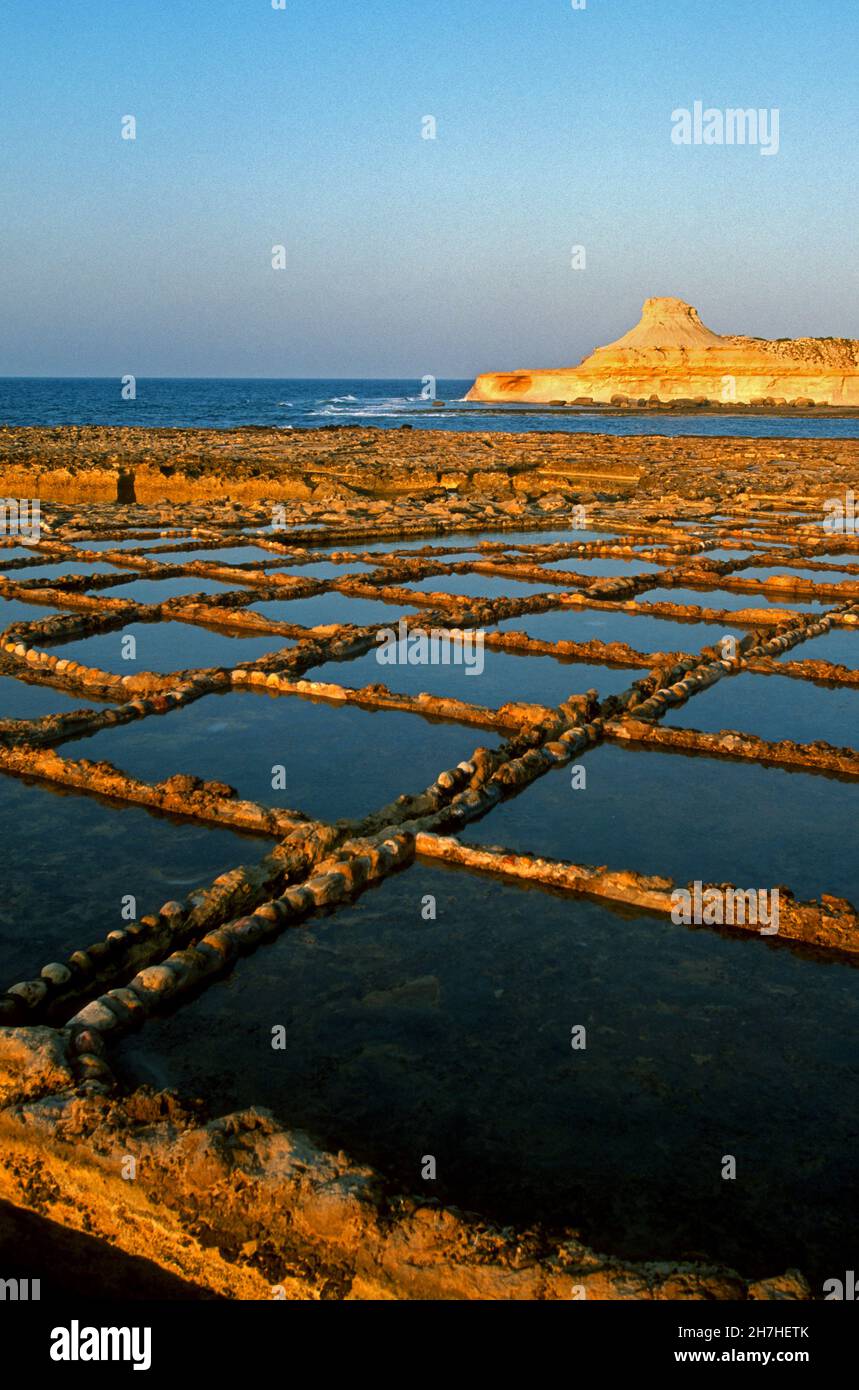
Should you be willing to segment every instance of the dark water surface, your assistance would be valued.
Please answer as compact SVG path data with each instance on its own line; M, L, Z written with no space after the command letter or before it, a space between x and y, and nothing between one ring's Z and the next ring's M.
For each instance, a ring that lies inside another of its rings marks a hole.
M857 783L754 764L605 744L583 756L587 788L574 790L569 768L550 772L517 797L500 805L486 818L465 828L462 839L587 864L671 876L680 884L699 880L760 889L785 884L803 899L826 892L846 897L859 907L859 858L845 847L846 827L855 825L859 806Z
M237 865L258 863L271 842L147 813L143 810L5 777L0 779L0 840L4 847L3 893L0 899L0 987L37 975L42 966L104 937L108 931L128 925L121 917L123 896L135 895L139 915L157 910L166 901L179 898Z
M508 1221L573 1227L593 1246L632 1258L720 1259L750 1275L771 1275L799 1265L817 1281L853 1264L858 1203L855 1180L859 1075L855 1039L859 1018L859 973L842 965L818 967L773 944L673 926L668 919L607 911L604 907L418 864L329 919L318 919L259 950L188 1008L123 1041L118 1052L126 1076L208 1099L218 1113L261 1103L289 1126L305 1128L323 1144L375 1165L405 1189ZM722 1155L737 1158L737 1181L721 1180ZM423 1156L436 1157L438 1181L421 1180ZM572 1051L571 1028L587 1029L587 1049ZM272 1050L272 1029L286 1028L286 1050ZM427 894L435 898L436 921L421 917Z

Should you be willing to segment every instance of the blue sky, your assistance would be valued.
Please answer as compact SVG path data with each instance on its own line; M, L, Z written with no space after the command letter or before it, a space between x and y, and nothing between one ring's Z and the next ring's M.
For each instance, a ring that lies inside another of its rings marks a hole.
M644 297L666 294L689 299L717 332L859 336L857 54L859 9L854 0L591 0L582 12L562 0L293 0L280 12L267 0L36 0L14 0L0 16L0 375L472 376L481 370L567 365L635 323ZM764 158L756 148L679 148L671 143L671 112L699 100L711 106L780 109L780 153ZM137 140L120 139L120 120L130 113L137 119ZM572 245L587 247L587 270L570 269ZM286 245L286 269L271 269L272 245ZM420 139L426 114L439 122L436 141Z

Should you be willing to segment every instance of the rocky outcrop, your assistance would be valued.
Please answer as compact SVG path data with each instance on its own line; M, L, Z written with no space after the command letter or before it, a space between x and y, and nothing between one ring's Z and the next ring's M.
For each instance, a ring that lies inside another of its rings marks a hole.
M615 342L597 349L576 367L479 375L466 399L487 402L642 404L678 401L694 404L797 405L859 406L859 340L824 338L770 340L714 333L703 324L695 308L676 298L653 298L646 301L640 323Z

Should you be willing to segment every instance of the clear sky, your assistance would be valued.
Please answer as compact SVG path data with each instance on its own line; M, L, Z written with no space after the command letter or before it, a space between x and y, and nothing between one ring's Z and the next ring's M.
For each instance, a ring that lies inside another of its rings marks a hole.
M714 330L778 337L811 334L859 337L859 81L859 4L852 0L591 0L580 11L567 0L287 0L283 11L262 0L5 0L0 18L0 375L470 377L482 370L566 365L632 326L650 295L675 295L693 302ZM679 147L671 142L671 112L700 100L709 106L780 109L780 149L772 158L751 147ZM124 115L137 118L137 140L119 138ZM586 246L587 269L571 269L572 245ZM286 269L272 270L271 247L286 246ZM437 120L437 140L421 139L422 117Z

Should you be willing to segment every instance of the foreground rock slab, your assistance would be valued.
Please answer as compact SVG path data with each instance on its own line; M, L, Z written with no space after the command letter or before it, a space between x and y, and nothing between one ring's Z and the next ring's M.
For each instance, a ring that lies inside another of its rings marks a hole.
M254 1299L538 1300L804 1300L810 1296L806 1282L793 1270L751 1284L727 1268L671 1262L626 1263L594 1252L566 1231L555 1235L502 1229L468 1215L394 1192L377 1173L317 1148L304 1134L282 1130L266 1111L250 1110L207 1122L166 1095L138 1091L121 1102L76 1097L64 1052L64 1035L49 1029L0 1029L0 1198L97 1238L127 1254L142 1256L199 1290L200 1296Z

